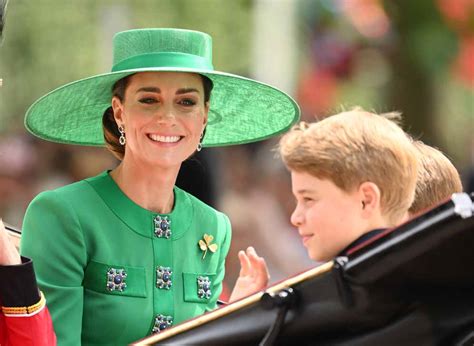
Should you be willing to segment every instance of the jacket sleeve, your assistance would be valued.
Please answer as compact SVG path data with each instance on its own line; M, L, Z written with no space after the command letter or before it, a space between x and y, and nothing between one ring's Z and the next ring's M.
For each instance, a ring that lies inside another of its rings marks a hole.
M48 191L37 196L32 202L28 208L24 219L21 246L21 254L33 259L40 289L44 292L52 318L58 344L63 345L80 345L81 339L83 303L83 289L82 285L87 258L84 240L79 221L75 212L68 200L55 191Z
M11 266L0 266L0 299L2 307L2 311L0 314L0 327L2 331L0 334L0 345L24 345L39 346L56 345L56 340L50 315L45 305L45 299L38 289L32 263L28 258L22 257L22 264Z
M226 214L218 213L218 225L219 231L224 233L223 241L220 245L219 253L219 261L216 273L216 276L212 285L212 297L210 300L210 304L206 307L206 311L210 311L214 309L218 306L217 302L223 288L223 281L225 274L225 261L230 248L232 234L230 221Z

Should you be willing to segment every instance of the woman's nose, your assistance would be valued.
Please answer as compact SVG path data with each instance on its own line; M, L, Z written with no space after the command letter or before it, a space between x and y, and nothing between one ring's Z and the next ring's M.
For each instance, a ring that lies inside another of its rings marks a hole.
M176 117L175 110L172 106L173 105L165 105L159 109L157 113L158 121L161 122L166 122L173 121L175 118Z

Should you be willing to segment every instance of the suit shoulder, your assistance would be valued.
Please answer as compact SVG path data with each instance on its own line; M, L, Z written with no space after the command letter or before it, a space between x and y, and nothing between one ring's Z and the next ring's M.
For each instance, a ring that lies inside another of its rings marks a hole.
M200 213L212 215L225 215L225 214L221 212L192 195L183 190L179 190L188 197L194 209Z

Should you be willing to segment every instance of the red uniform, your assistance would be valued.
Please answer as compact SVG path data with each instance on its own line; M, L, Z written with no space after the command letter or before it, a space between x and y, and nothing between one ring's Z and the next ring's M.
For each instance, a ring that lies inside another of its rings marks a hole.
M13 345L19 345L24 346L35 345L56 345L56 339L50 315L45 304L45 299L38 289L34 272L32 261L26 258L22 257L23 264L14 266L0 266L0 303L1 307L0 318L0 346Z

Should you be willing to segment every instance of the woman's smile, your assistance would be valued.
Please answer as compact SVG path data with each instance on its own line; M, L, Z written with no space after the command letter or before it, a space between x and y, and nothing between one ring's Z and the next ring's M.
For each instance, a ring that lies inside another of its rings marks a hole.
M148 134L148 138L155 142L164 143L168 143L173 144L179 142L185 136L169 135L162 135L152 134Z

